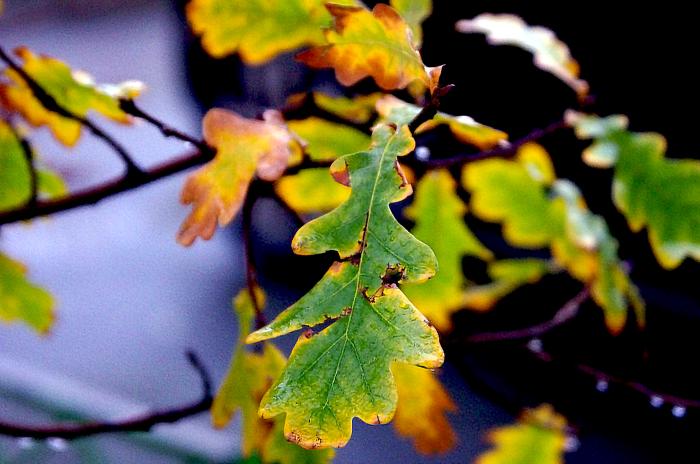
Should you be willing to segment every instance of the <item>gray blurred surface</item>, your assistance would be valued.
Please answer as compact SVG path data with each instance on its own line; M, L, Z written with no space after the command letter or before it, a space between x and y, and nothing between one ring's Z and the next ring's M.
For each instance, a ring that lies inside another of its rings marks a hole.
M200 382L184 360L184 349L193 348L202 358L218 383L224 373L235 341L236 323L230 308L230 299L243 284L241 250L237 223L227 231L219 231L212 241L185 248L175 244L174 235L187 210L177 202L184 175L179 175L91 206L59 214L49 219L2 227L0 250L28 265L33 280L49 289L58 299L58 320L50 336L41 339L21 325L0 326L0 395L0 417L5 420L46 422L56 417L47 410L71 410L87 417L119 418L154 407L168 407L198 398ZM181 55L182 28L169 2L25 1L6 1L6 15L0 19L0 42L6 49L21 45L65 60L75 68L86 69L100 82L117 82L128 79L140 79L149 85L140 105L175 126L197 135L199 115L186 87ZM13 440L1 439L0 455L18 462L181 462L184 455L173 452L180 449L212 461L237 455L239 443L235 425L223 433L211 430L206 413L198 417L155 429L161 446L114 436L71 443L65 453L49 449L40 443L25 451ZM337 454L336 463L375 462L466 462L482 448L481 436L485 423L505 422L511 419L469 391L460 378L448 370L445 380L461 411L452 418L460 443L451 455L430 459L417 456L407 440L398 439L390 426L370 427L357 421L352 442ZM74 191L120 174L121 164L101 143L85 135L76 149L69 154L43 132L36 142L45 162L63 173ZM100 120L100 124L123 141L141 165L147 166L188 150L181 143L166 140L150 127L123 128ZM269 208L256 211L257 229L285 222L267 217ZM272 288L271 306L290 301L289 294L276 294ZM266 237L286 237L290 231Z

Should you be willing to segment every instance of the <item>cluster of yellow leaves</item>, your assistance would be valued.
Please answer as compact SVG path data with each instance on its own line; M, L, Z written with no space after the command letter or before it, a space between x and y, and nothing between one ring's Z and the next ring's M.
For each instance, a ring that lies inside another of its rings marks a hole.
M473 213L486 220L503 223L503 236L513 245L525 248L549 247L557 264L565 269L574 277L590 286L593 299L603 308L609 329L613 332L619 332L625 324L628 305L636 311L638 324L643 324L643 305L636 288L630 281L624 268L617 255L617 242L610 234L603 219L588 210L577 188L571 182L556 179L548 154L538 144L527 144L521 148L514 160L490 159L464 166L463 183L472 193L471 205ZM537 278L537 273L528 278Z
M525 411L516 424L501 427L491 430L487 437L489 442L494 445L494 448L482 454L476 459L475 464L564 464L563 456L566 450L567 435L566 430L567 424L565 418L557 413L550 405L544 404L534 409Z
M469 20L461 20L456 25L457 31L465 33L482 33L486 35L490 43L496 45L507 44L519 47L532 53L534 62L537 67L552 74L570 86L580 97L584 97L588 94L589 86L587 82L579 78L580 67L577 61L572 58L568 46L559 40L552 31L540 26L529 26L520 17L509 14L490 14L486 13Z
M239 317L239 340L228 371L215 397L211 410L212 424L218 428L226 427L239 409L242 416L242 453L244 457L258 456L264 464L295 464L300 463L321 464L330 462L334 454L333 450L306 450L290 443L284 438L283 427L284 422L280 417L272 421L262 419L258 414L258 407L263 394L282 371L286 363L286 357L271 343L264 343L261 352L252 352L247 350L243 342L250 332L250 328L254 315L254 306L250 293L245 289L240 291L234 300L234 307ZM265 296L262 290L255 288L256 303L261 309L264 305Z
M85 117L91 109L116 122L129 123L132 119L120 109L118 99L122 97L134 98L139 94L143 86L140 82L130 81L115 85L97 86L88 74L70 69L68 65L57 59L45 56L36 55L26 48L22 47L14 51L23 61L23 69L30 76L63 108L77 116ZM45 108L22 77L9 67L4 74L6 79L0 82L0 100L5 107L20 114L33 126L48 126L57 140L67 146L72 146L78 141L81 131L81 123Z

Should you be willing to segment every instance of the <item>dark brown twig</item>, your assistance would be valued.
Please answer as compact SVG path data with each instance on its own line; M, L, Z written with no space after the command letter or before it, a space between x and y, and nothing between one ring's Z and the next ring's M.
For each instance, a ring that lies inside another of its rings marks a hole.
M462 154L446 158L438 159L431 159L421 162L429 169L445 168L453 166L461 165L490 158L499 157L509 157L514 155L520 147L529 142L533 142L541 139L550 134L569 128L569 127L563 119L552 123L545 127L534 130L525 136L507 145L500 147L471 154Z
M209 161L213 158L213 154L196 151L158 165L150 169L143 171L143 175L136 177L125 175L121 177L60 199L43 201L39 200L36 204L5 212L0 214L0 225L34 218L72 209L86 205L95 204L108 197L136 188Z
M42 426L30 426L0 422L0 434L15 437L25 437L37 439L47 439L52 438L75 439L104 433L121 432L146 432L156 425L166 423L174 423L180 420L208 410L211 406L213 400L211 382L208 374L202 363L193 352L187 352L188 361L200 377L202 384L202 397L194 403L180 407L146 414L122 421L110 422L94 422L81 424Z
M1 46L0 49L0 59L4 62L23 79L34 95L45 108L66 118L76 121L89 130L92 134L105 142L120 158L124 163L126 167L126 176L136 178L142 176L143 172L135 163L124 147L117 141L88 119L79 115L75 114L62 106L38 83L18 64L5 51Z
M202 152L213 152L214 150L204 141L187 134L168 125L164 122L140 108L136 104L132 99L120 99L119 102L120 107L124 112L149 123L155 127L166 137L172 137L191 144L197 148Z
M555 314L553 318L536 325L524 328L509 331L489 332L471 335L466 338L466 343L480 343L510 341L534 338L542 336L557 327L573 319L578 313L580 307L590 296L590 289L586 287L574 297L563 305Z
M437 113L440 106L441 98L448 94L454 87L452 83L436 90L429 101L413 119L408 126L409 129L412 134L425 122L433 118Z

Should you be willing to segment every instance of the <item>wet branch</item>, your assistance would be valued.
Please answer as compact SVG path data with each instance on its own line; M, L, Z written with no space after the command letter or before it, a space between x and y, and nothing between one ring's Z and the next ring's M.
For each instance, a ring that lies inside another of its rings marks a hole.
M564 304L555 314L551 319L533 326L507 331L489 332L471 335L466 338L466 343L480 343L510 341L535 338L543 335L574 318L578 313L580 307L584 302L590 298L590 289L586 287L575 296Z
M0 421L0 434L15 437L25 437L37 439L47 439L52 438L75 439L104 433L123 432L146 432L156 425L166 423L174 423L180 420L208 410L211 406L213 400L211 382L209 375L198 357L191 351L186 353L190 364L200 377L202 385L202 395L199 400L189 405L150 413L122 421L108 422L93 422L81 424L39 426L32 426L9 423Z

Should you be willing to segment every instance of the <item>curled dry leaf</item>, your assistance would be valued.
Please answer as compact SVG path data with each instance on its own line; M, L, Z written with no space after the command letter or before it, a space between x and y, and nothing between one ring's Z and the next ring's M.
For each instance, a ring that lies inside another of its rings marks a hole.
M217 151L214 159L188 177L182 191L181 198L182 204L193 204L193 210L183 223L178 234L178 241L184 245L191 245L198 236L206 240L213 236L217 223L221 226L228 224L235 216L242 205L250 183L256 174L262 179L269 181L277 180L286 168L293 152L299 149L298 142L285 126L280 114L275 111L266 111L263 121L247 119L231 111L220 109L212 109L203 118L203 133L205 141Z
M482 33L486 35L489 43L496 45L514 45L532 53L534 62L537 67L554 75L572 88L580 97L584 97L588 94L589 86L587 82L579 78L580 66L573 58L567 45L558 39L552 31L540 26L529 26L520 17L509 14L492 14L484 13L470 20L461 20L457 22L456 28L459 32L468 33Z
M328 3L326 6L334 19L333 27L325 30L327 45L314 47L297 55L299 60L315 68L333 68L339 82L347 86L352 85L370 75L382 89L387 90L406 88L410 84L417 81L432 92L437 88L441 67L429 68L424 65L419 53L412 43L410 27L393 8L384 4L377 4L371 12L362 7L352 6L342 6Z

